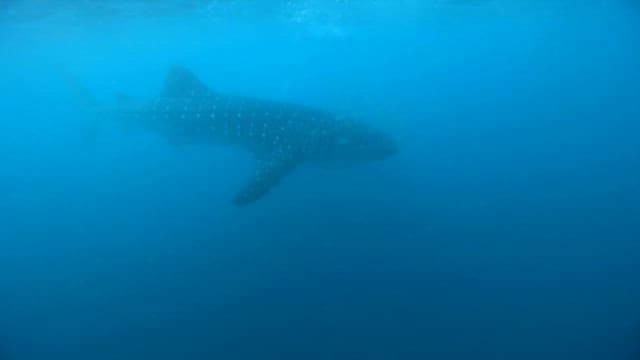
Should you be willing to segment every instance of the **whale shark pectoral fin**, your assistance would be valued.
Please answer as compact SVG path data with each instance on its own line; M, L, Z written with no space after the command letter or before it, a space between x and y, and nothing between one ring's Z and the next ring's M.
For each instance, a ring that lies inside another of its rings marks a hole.
M254 202L263 196L285 176L289 173L294 170L298 163L298 159L294 154L282 153L278 153L265 156L256 157L256 165L254 171L245 187L234 196L233 201L233 205L246 205Z

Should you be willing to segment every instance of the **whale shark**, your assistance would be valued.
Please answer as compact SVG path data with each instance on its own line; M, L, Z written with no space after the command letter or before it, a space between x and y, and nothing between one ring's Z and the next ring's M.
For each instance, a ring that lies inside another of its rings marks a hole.
M179 66L171 66L167 73L163 90L160 95L142 104L126 95L119 95L115 115L120 122L137 125L145 130L158 134L167 139L169 143L177 145L206 144L223 144L240 147L249 151L255 160L254 170L246 184L233 197L232 203L236 205L248 205L263 197L283 178L303 164L317 164L331 167L364 163L388 158L397 152L398 146L394 138L377 129L314 107L282 102L225 94L212 90L189 70Z

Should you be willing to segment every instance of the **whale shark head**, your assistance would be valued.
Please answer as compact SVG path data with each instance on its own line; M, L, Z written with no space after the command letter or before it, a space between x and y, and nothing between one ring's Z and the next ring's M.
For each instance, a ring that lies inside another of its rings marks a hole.
M350 122L341 127L334 138L331 151L328 153L330 162L346 165L356 164L387 159L398 152L398 145L395 139L384 132L360 123Z

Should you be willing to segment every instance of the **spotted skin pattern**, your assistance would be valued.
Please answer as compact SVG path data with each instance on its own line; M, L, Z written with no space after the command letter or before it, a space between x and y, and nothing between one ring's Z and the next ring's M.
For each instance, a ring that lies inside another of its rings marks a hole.
M234 197L233 204L244 205L252 203L263 196L286 175L302 163L358 163L387 158L395 153L397 148L395 141L382 132L352 121L339 119L333 114L315 108L280 102L220 94L209 89L188 70L180 67L172 67L168 73L163 94L145 105L132 105L127 101L122 102L120 108L121 118L140 124L146 129L162 134L172 144L227 144L246 148L254 155L256 165L249 181Z

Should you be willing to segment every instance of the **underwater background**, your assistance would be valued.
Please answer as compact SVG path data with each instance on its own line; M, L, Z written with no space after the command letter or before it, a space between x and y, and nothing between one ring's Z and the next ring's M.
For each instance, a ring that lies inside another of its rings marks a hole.
M0 5L0 360L57 359L640 359L640 4L633 1L434 0L272 1L4 1ZM254 205L235 208L230 200L252 169L250 154L227 146L172 146L164 139L143 131L104 125L93 134L90 117L67 86L72 75L108 109L121 92L146 101L160 94L167 69L174 64L190 68L210 87L221 92L311 105L357 118L397 138L399 153L385 161L347 169L299 169Z

